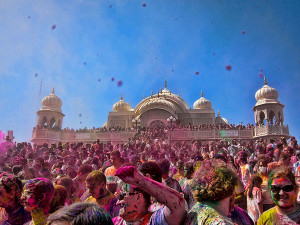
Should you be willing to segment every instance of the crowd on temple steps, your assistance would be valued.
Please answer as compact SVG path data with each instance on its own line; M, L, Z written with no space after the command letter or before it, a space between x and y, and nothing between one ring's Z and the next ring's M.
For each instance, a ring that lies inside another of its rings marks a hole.
M300 148L294 136L287 140L284 137L267 141L263 139L247 143L226 139L207 142L196 141L190 142L170 142L165 129L159 128L140 129L135 136L126 143L122 144L102 143L98 140L91 144L77 143L65 143L34 145L26 142L20 143L12 143L0 151L0 224L12 225L27 224L77 225L102 224L128 225L165 224L229 224L248 225L255 224L300 224L300 195L298 191L300 184Z

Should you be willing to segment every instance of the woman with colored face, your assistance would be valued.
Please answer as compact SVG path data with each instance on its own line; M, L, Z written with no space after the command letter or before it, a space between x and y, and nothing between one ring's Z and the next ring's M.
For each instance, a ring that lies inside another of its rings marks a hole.
M297 187L294 176L292 172L289 168L285 166L280 167L275 169L270 173L268 182L268 186L271 192L271 196L276 206L263 213L259 219L257 224L300 224L300 205L296 201L297 191Z

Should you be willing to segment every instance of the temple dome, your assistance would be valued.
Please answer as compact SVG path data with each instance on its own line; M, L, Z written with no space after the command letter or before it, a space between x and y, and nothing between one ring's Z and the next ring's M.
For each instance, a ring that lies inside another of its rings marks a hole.
M203 91L201 91L201 98L194 102L193 107L195 109L211 109L212 107L212 106L211 102L203 97Z
M279 96L278 91L276 89L269 86L267 84L266 77L264 80L264 86L257 91L255 95L256 100L258 101L264 99L266 99L277 100Z
M223 124L226 125L224 124L228 125L229 125L229 124L228 120L220 116L220 113L218 109L218 114L216 118L215 119L215 124Z
M113 106L113 111L115 112L126 111L130 111L131 107L129 104L124 101L123 100L123 96L122 94L120 101L116 102Z
M62 103L61 99L57 97L54 93L54 87L51 94L47 96L42 99L42 109L54 110L57 111L61 112L61 109Z
M176 108L174 104L170 101L166 99L157 97L153 97L155 98L150 99L146 102L143 105L140 110L143 111L145 109L153 107L165 107L173 110L174 112L176 109Z

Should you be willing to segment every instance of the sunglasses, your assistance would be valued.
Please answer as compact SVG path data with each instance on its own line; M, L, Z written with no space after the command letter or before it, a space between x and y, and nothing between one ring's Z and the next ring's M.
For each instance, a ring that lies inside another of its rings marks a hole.
M119 200L123 200L125 196L127 196L139 194L138 192L134 192L130 193L120 193L117 195L117 199Z
M289 192L293 191L295 187L294 186L294 185L277 186L274 185L271 186L271 191L275 193L279 193L281 190L285 192Z

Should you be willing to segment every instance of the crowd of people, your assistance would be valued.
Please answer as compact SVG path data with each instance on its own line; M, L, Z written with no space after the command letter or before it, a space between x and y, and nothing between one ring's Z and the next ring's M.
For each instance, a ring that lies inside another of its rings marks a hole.
M236 140L218 140L207 142L195 141L191 143L183 142L170 142L163 128L140 129L134 137L123 144L102 143L98 140L91 144L77 143L64 143L36 145L25 142L12 145L0 154L0 224L53 224L113 224L117 225L136 224L140 225L147 224L240 224L300 224L300 196L298 192L300 184L300 147L294 137L289 140L282 138L268 141L261 139L255 142L241 143Z
M234 124L223 124L209 125L205 124L196 126L190 124L184 125L179 125L178 120L176 123L170 124L166 128L169 130L192 130L190 131L207 130L216 129L223 130L227 130L231 129L236 130L241 129L241 130L254 128L254 124L249 124L245 125L241 124L236 125ZM76 130L68 128L61 129L66 132L91 133L90 132L102 133L113 132L122 132L139 131L148 129L149 128L139 126L135 126L127 128L123 128L118 126L114 126L109 128L105 127L100 127L96 128L94 127L90 129L86 127L85 128L81 128ZM56 131L60 130L60 128L58 127L53 127L46 125L42 125L44 126L37 126L38 129L48 129Z

